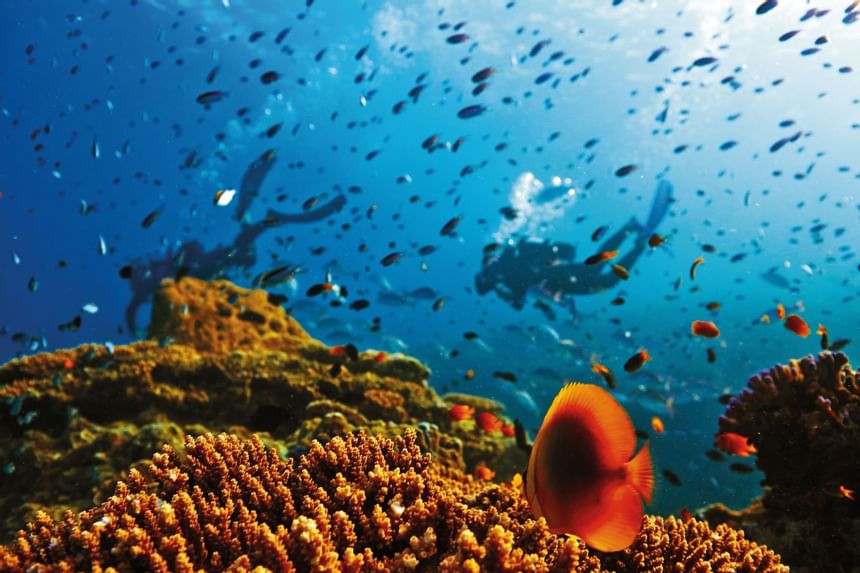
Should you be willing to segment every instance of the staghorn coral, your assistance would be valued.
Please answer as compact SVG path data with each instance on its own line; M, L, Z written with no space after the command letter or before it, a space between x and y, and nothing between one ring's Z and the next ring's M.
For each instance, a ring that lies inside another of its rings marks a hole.
M776 548L799 571L860 571L860 549L856 542L860 537L860 504L839 494L839 485L860 492L860 386L857 373L851 369L847 356L841 353L823 352L785 365L778 365L751 378L746 389L732 399L719 423L720 432L735 432L749 437L757 449L756 464L765 474L763 496L745 511L732 513L727 508L713 507L705 511L713 523L723 520L743 525L756 538Z
M102 505L75 516L70 512L57 522L40 512L12 544L0 548L0 569L7 571L127 570L174 571L478 571L529 572L682 571L753 571L765 573L788 571L773 553L744 539L742 534L722 525L712 532L705 523L647 518L638 540L625 552L600 556L591 553L577 538L551 535L543 519L534 519L519 489L508 485L482 484L449 469L437 474L430 456L421 452L414 431L392 440L361 433L334 439L324 446L317 442L298 460L281 458L274 449L267 449L258 437L246 441L227 435L186 438L184 457L168 446L145 467L132 473Z
M603 559L604 566L620 571L645 571L657 573L668 571L680 573L745 573L774 572L788 573L789 568L781 564L780 557L765 547L745 539L744 533L722 524L711 530L706 522L691 519L686 522L671 516L667 518L646 515L642 530L632 546L621 552L605 555Z
M170 314L155 321L161 342L144 341L113 348L94 344L18 359L0 366L0 420L0 458L15 465L10 473L0 471L0 541L6 540L39 509L58 519L67 508L78 512L109 497L117 480L127 477L128 468L143 462L165 442L178 449L185 434L229 432L245 438L257 431L265 443L285 453L306 451L313 439L325 441L360 428L394 437L410 427L422 427L421 442L440 462L456 469L471 470L481 461L496 470L499 481L522 469L527 461L511 439L452 424L447 415L448 406L428 383L428 368L412 358L395 355L377 364L374 352L361 352L357 360L333 355L330 348L308 336L283 310L270 304L265 292L240 289L220 280L210 284L187 277L180 282L166 281L154 315ZM284 326L274 331L237 317L243 305ZM217 315L218 305L236 305L229 317ZM341 365L338 375L330 373L333 365ZM212 331L197 339L194 332Z

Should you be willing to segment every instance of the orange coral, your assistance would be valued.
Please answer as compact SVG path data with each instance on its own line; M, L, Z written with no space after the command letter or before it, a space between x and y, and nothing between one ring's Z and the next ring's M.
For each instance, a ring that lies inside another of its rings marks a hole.
M543 519L535 520L519 490L505 485L479 484L467 477L436 474L429 455L420 452L414 432L408 432L400 439L373 438L361 433L334 439L324 446L317 442L298 460L282 458L256 438L244 441L226 434L187 439L184 458L167 445L142 472L134 469L103 504L76 517L70 512L58 523L42 512L8 547L0 547L0 569L5 571L127 570L174 571L208 570L341 571L551 571L602 572L608 562L618 571L659 571L658 567L685 564L683 571L785 571L774 554L743 539L743 534L722 526L712 533L705 524L648 518L637 542L625 553L604 556L604 564L578 540L550 534Z

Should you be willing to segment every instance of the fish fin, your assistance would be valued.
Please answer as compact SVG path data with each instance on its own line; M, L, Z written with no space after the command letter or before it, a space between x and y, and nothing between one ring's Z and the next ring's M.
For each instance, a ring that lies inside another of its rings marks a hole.
M641 529L644 512L641 499L637 491L628 485L623 485L614 492L603 510L608 519L598 524L582 535L587 545L600 551L609 552L619 551L627 548L635 541L636 537Z
M600 452L605 466L618 468L629 460L635 450L635 437L633 425L626 411L609 392L593 384L572 383L565 386L556 398L547 413L544 422L545 426L557 417L569 417L578 419L583 426L589 429L596 441L595 451Z
M646 442L645 444L636 456L626 464L628 479L628 483L634 487L649 505L651 505L654 485L653 466L649 448L650 444Z

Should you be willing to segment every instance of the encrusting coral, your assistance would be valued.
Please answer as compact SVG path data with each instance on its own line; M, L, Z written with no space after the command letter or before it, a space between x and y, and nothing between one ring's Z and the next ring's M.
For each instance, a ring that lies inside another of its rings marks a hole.
M0 475L0 541L5 541L40 509L57 518L68 508L78 512L105 499L135 464L144 462L166 442L179 449L184 435L225 432L245 437L257 432L266 444L277 447L282 454L304 451L314 439L326 440L359 429L396 437L408 428L420 427L419 440L441 462L470 472L480 461L495 469L498 479L507 479L525 466L527 456L499 432L482 432L465 422L452 423L446 413L451 404L440 397L428 383L430 371L416 359L396 354L378 362L376 351L359 351L351 358L312 338L263 291L242 289L224 281L207 282L185 277L180 281L165 280L154 305L154 333L158 339L121 346L90 345L22 358L0 366L0 407L0 459L9 464Z
M720 421L720 432L734 432L748 437L757 449L756 464L765 474L763 496L745 511L733 512L723 506L711 506L704 513L712 523L723 521L745 527L754 537L779 551L796 571L860 571L860 504L844 491L860 491L860 376L852 369L846 356L838 352L823 352L785 365L778 365L751 378L746 389L732 399Z
M535 520L519 489L511 485L479 483L449 467L438 473L430 455L420 452L415 431L392 440L360 433L332 439L325 446L315 441L300 459L285 459L255 436L250 441L227 435L186 438L184 457L168 446L146 466L133 472L102 505L76 516L70 512L57 522L42 512L7 548L0 547L0 569L7 571L135 570L162 571L507 571L629 572L642 571L786 572L776 555L723 525L713 531L703 522L648 517L634 546L623 552L601 556L589 551L577 538L551 535L543 519Z

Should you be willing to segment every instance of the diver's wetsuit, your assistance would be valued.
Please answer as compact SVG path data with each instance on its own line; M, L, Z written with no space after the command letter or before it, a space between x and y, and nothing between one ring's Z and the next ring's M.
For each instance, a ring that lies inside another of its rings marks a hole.
M557 301L562 300L565 295L577 295L592 294L611 288L623 280L607 265L589 265L573 262L575 250L570 244L534 241L523 238L515 245L507 245L498 257L486 263L476 277L476 291L482 295L494 290L504 300L517 309L523 308L529 288L535 288ZM665 216L672 199L672 185L662 180L658 186L647 222L643 225L633 219L603 242L594 253L617 250L630 233L637 234L636 243L632 250L613 262L630 269L646 249L648 236L653 232Z

